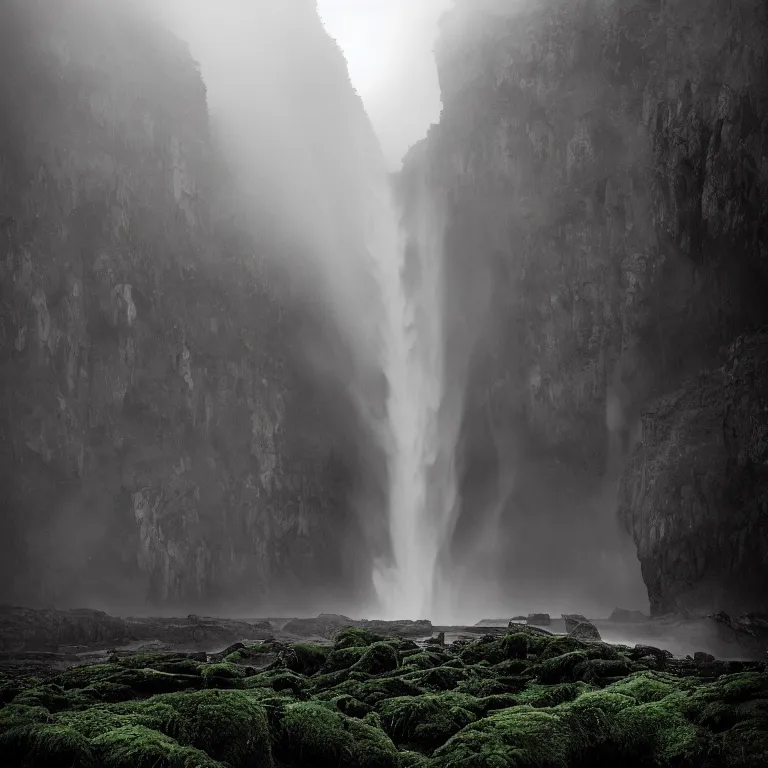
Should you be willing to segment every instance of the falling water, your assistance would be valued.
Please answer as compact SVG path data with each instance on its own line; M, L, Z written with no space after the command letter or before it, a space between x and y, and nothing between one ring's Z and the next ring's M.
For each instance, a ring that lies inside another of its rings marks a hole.
M376 562L373 576L382 614L389 618L421 618L434 616L437 606L436 584L440 553L448 538L454 514L455 480L453 473L453 444L444 444L440 421L444 392L444 341L442 316L442 233L433 210L422 210L417 231L411 234L415 247L408 247L391 190L382 184L369 224L368 245L382 299L381 364L389 384L383 440L387 455L389 479L388 518L392 557Z

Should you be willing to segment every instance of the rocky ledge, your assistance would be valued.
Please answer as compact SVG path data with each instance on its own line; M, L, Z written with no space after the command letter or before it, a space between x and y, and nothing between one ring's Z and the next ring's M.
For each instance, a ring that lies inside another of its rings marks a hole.
M103 664L77 666L45 676L3 674L0 678L0 749L7 766L196 766L200 768L297 768L308 765L341 768L556 768L612 765L729 768L765 765L768 760L768 676L764 662L725 662L705 658L676 660L657 648L618 646L550 634L544 630L524 627L439 647L423 647L410 638L389 638L358 627L340 628L332 643L240 643L220 653L115 653Z

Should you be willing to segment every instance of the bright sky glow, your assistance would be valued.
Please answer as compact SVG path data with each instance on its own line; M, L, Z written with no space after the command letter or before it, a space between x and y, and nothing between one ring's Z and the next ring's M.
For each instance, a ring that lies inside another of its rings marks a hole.
M437 121L440 110L439 88L432 50L439 16L450 4L451 0L318 0L318 10L327 30L344 51L353 84L360 94L376 130L386 156L393 168L399 166L402 157L410 146L424 136L430 124Z

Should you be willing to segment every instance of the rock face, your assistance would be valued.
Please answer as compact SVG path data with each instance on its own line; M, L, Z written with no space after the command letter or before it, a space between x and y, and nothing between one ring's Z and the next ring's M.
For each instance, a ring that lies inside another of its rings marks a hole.
M446 306L452 365L470 365L459 457L464 466L464 514L456 529L466 538L486 524L507 545L498 562L529 589L548 567L537 553L551 551L571 584L583 578L606 593L616 581L616 568L600 569L600 558L583 555L615 549L615 484L625 458L639 436L641 409L697 372L714 365L721 347L767 321L768 256L765 159L768 82L765 49L768 21L764 6L751 0L678 2L612 0L523 4L458 0L444 18L436 52L443 102L441 120L404 160L403 184L413 195L421 183L446 209ZM723 437L743 468L691 483L668 467L664 446L679 445L677 438L651 437L653 419L673 427L675 407L690 413L698 391L717 401L715 380L707 387L667 401L667 416L647 417L643 452L629 470L621 517L631 524L654 610L696 603L725 576L723 562L734 563L721 596L750 584L756 561L751 552L757 506L731 517L755 482L758 463L734 445L759 447L740 408L732 414L745 438ZM711 439L692 420L685 439L702 440L701 457L710 467ZM705 540L689 539L684 562L674 544L692 526ZM513 489L505 489L503 480L517 471ZM704 404L713 431L718 416ZM480 499L476 487L499 489Z
M348 526L332 405L312 389L292 353L297 318L286 305L287 293L270 275L263 256L280 246L263 238L255 244L216 214L226 215L217 199L221 171L210 137L205 89L189 52L177 39L114 5L75 0L58 3L39 1L6 3L0 41L0 374L2 386L0 417L0 511L3 521L0 596L30 603L136 605L221 606L236 595L243 605L281 597L276 585L311 601L314 583L324 590L353 581L345 570L354 557L341 557L336 530ZM303 62L322 71L324 62ZM313 8L310 21L322 30Z
M724 610L735 615L750 609L768 611L768 331L740 338L730 348L725 366L693 379L676 392L661 399L643 414L642 438L629 463L620 491L620 512L638 545L638 552L654 612L663 613L686 609L703 613Z

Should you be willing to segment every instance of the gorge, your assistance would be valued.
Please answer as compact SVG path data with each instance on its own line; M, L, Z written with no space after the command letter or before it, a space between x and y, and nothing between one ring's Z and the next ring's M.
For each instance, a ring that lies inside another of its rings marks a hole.
M593 0L534 2L455 0L441 21L435 51L443 108L439 119L391 176L341 53L307 0L251 3L248 18L229 18L203 3L209 37L195 38L178 18L173 33L144 9L93 0L7 0L0 42L0 427L3 540L0 546L0 602L105 608L114 613L316 614L323 610L396 619L479 617L541 610L607 615L615 605L686 614L768 612L768 388L765 290L768 286L768 10L757 0Z

